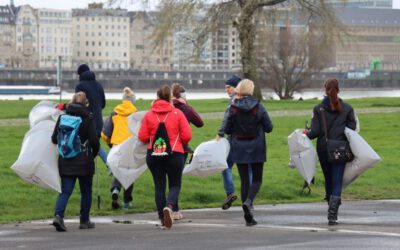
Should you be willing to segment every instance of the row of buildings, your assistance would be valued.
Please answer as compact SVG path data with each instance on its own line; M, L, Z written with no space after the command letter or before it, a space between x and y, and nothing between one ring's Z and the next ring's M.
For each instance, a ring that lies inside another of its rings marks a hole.
M126 70L130 69L147 70L232 70L240 68L240 44L237 32L232 25L213 33L206 42L202 53L197 60L192 60L193 48L186 41L188 31L183 28L178 28L158 47L154 49L154 41L151 36L157 24L156 12L138 11L131 12L124 9L106 9L100 4L90 4L87 9L58 10L54 9L35 9L28 5L15 7L12 0L9 5L0 6L0 68L37 68L50 69L56 66L57 58L61 56L63 68L73 68L82 63L89 63L94 69L113 70ZM379 61L381 70L400 71L400 10L392 9L391 0L348 0L348 6L344 8L341 0L329 0L337 9L337 15L348 28L348 33L344 34L333 50L334 54L331 65L333 70L342 71L370 68L372 62Z

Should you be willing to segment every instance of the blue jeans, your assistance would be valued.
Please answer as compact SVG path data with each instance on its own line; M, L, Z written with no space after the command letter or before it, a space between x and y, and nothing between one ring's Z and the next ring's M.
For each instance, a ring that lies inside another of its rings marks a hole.
M231 154L229 154L227 160L227 162L228 168L222 172L223 182L225 191L227 195L227 196L233 193L235 193L235 189L233 181L232 172L232 168L234 164L234 163L232 159ZM249 180L251 185L252 179L252 170L250 166L248 169Z
M78 179L80 188L81 195L81 199L80 218L81 222L87 222L89 219L89 215L91 207L92 199L92 184L93 176L61 176L61 194L59 194L56 204L55 211L55 215L60 215L63 219L66 208L69 199L73 191L75 185L76 179Z
M343 176L345 168L345 164L333 164L328 162L328 156L326 151L318 151L318 156L325 180L325 187L326 197L330 197L331 195L339 197L341 197L342 189Z

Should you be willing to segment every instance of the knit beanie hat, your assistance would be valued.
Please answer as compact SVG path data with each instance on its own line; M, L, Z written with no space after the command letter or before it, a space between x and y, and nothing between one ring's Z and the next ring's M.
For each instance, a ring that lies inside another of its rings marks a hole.
M225 85L228 85L233 87L236 88L238 84L241 80L241 78L235 75L234 74L231 78L226 81Z
M135 93L128 87L125 87L123 90L123 95L122 100L128 100L132 102L133 103L135 103L136 99Z
M80 75L85 72L88 71L90 71L90 69L88 65L86 64L82 64L78 67L77 72L77 74Z

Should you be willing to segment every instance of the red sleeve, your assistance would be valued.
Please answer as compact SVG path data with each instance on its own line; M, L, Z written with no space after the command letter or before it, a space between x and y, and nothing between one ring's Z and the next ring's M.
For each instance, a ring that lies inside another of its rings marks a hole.
M180 129L180 133L182 144L186 145L187 144L188 144L192 137L192 132L189 123L186 118L182 112L180 112L179 123Z
M142 122L138 135L138 139L143 142L146 143L148 143L150 139L150 133L148 125L148 114L150 113L146 113L146 114L143 118Z

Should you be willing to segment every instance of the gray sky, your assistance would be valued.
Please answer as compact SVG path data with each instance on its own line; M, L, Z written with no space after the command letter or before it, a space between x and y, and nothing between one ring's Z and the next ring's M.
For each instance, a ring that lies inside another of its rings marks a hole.
M43 8L64 9L79 8L83 8L87 7L87 4L93 2L105 2L105 0L14 0L15 5L19 5L28 4L36 8ZM123 3L121 7L125 8L134 9L141 8L141 0L122 0ZM400 9L400 0L393 0L394 8ZM0 5L5 5L10 3L10 0L0 0ZM156 2L156 0L150 0L150 2Z

